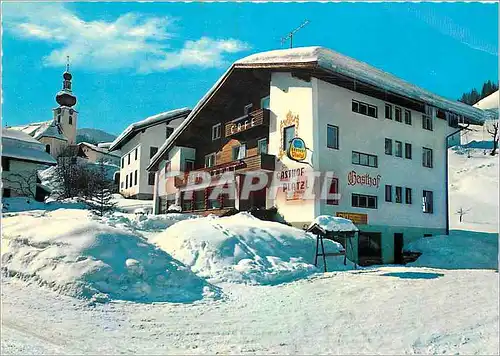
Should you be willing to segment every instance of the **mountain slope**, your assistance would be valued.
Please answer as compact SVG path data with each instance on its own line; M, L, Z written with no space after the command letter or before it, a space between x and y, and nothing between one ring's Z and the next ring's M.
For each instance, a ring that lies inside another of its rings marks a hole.
M77 130L77 138L76 136L77 143L82 142L87 142L97 144L95 143L107 142L111 142L117 137L102 130L91 128L82 128Z

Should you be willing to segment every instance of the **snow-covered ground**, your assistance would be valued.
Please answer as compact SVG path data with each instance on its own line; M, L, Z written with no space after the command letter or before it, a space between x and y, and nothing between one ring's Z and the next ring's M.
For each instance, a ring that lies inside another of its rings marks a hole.
M498 231L498 156L490 157L477 148L468 155L450 149L450 205L453 212L462 207L468 211L461 223L457 214L451 216L452 235L423 238L408 247L423 254L418 260L406 266L391 266L355 269L349 261L345 267L342 256L330 257L328 268L336 272L323 273L313 266L314 239L303 231L276 223L260 221L245 213L223 218L211 216L202 218L186 214L151 215L133 213L150 209L152 201L127 200L115 195L119 211L101 218L92 217L82 205L73 201L38 203L18 198L5 198L2 226L2 319L1 354L105 354L130 353L153 354L313 354L499 354L498 257ZM327 252L341 251L339 244L328 243Z

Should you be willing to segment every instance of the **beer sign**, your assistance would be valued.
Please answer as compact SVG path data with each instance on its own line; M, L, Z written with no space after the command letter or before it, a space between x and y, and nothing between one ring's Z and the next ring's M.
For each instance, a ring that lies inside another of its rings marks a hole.
M305 143L303 139L296 137L291 140L291 141L287 151L287 156L292 160L300 162L305 160L307 156L307 151Z

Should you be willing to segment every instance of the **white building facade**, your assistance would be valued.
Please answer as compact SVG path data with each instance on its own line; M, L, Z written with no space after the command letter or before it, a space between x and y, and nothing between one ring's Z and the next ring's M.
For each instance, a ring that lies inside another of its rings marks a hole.
M303 227L320 215L342 216L350 219L362 230L353 242L356 247L349 257L366 264L401 262L403 248L411 241L426 235L445 234L448 228L447 186L447 150L449 137L459 129L455 118L482 124L483 111L439 97L367 65L323 48L312 47L257 54L236 62L194 109L179 129L160 149L148 168L156 173L155 212L164 212L162 199L181 206L183 210L203 213L221 211L231 207L244 210L260 202L260 193L243 202L240 197L244 175L251 169L263 171L273 180L287 187L274 193L271 184L262 189L266 208L276 207L286 221L298 227ZM235 176L236 200L222 198L215 203L206 197L223 173L232 169ZM169 172L209 172L215 182L213 187L205 188L205 196L199 189L186 187L183 175L171 179ZM307 158L300 163L287 157L287 148L293 138L301 138L307 149ZM288 175L295 175L299 181L318 171L320 186L307 197L307 184L286 185ZM242 99L223 106L224 99L243 81L247 81L248 93L240 94ZM329 200L320 193L322 188L338 197ZM195 191L194 198L182 199L187 188ZM193 141L194 132L211 137ZM273 160L272 164L267 163L270 156ZM255 111L248 112L248 105Z
M191 111L186 108L169 111L153 116L129 126L109 147L109 153L112 154L118 151L122 153L119 161L120 167L120 176L119 191L125 198L144 199L153 199L154 178L154 174L149 174L146 169L150 162L150 159L157 153L158 149L180 124Z

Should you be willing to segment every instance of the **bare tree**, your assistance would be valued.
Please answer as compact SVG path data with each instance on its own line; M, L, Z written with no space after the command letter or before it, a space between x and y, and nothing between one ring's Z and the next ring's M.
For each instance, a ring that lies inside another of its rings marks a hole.
M470 210L471 209L465 209L462 207L460 207L456 212L457 215L459 215L459 221L462 222L463 218L463 216L467 214Z
M5 183L8 183L10 189L15 192L20 196L29 197L35 199L36 197L36 187L38 175L36 170L28 170L30 171L8 172L4 172L2 178Z
M499 126L498 121L492 124L491 127L487 127L487 132L492 136L493 140L493 148L491 152L490 153L491 156L494 156L498 147L498 139L499 141L498 130Z

